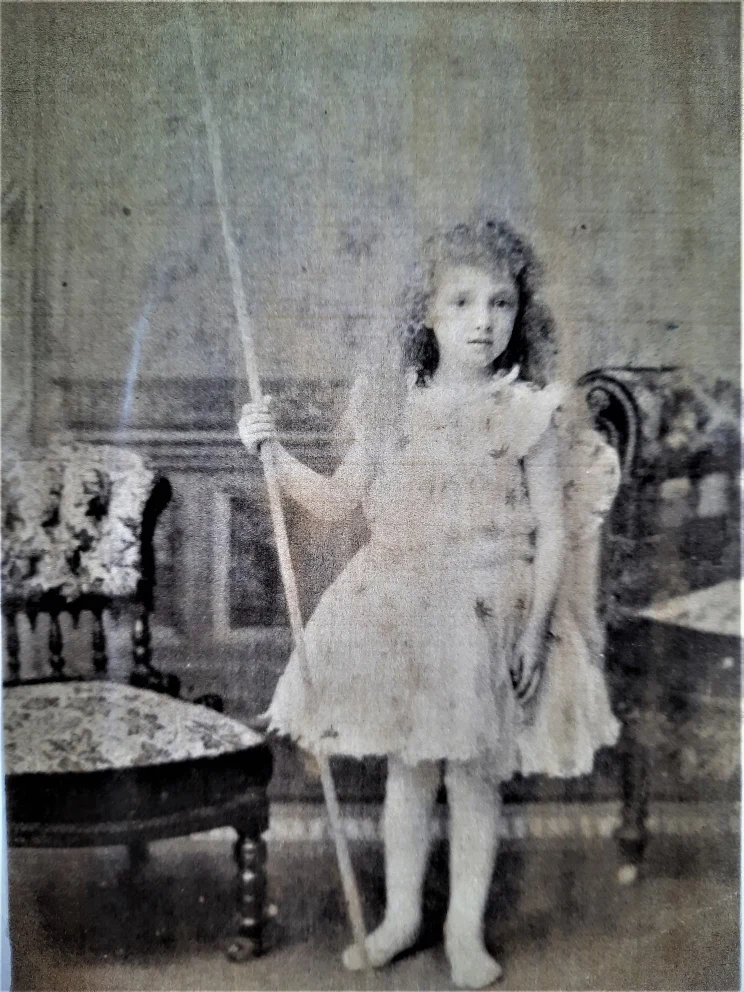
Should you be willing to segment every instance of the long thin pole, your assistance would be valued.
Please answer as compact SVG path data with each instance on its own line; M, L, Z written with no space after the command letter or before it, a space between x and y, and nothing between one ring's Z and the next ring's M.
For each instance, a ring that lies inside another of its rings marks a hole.
M42 352L34 350L35 338L38 333L35 306L35 285L40 260L35 206L38 181L38 173L36 149L36 140L37 129L41 134L37 89L39 85L37 58L38 45L36 11L27 11L30 16L30 34L26 62L30 74L28 124L29 128L26 172L27 180L25 210L26 232L26 262L24 302L25 309L24 330L24 390L22 416L24 442L38 443L39 438L34 435L34 412L38 409L37 378L34 372L34 359Z
M228 206L224 189L221 146L202 66L199 37L193 14L186 5L185 10L194 66L201 97L203 118L208 140L215 190L230 273L234 306L242 343L247 376L251 397L254 402L260 401L262 393L251 323L248 316L238 252L228 218ZM313 689L308 662L300 604L275 466L275 452L272 444L262 444L260 451L267 487L270 512L277 544L279 562L296 653L307 695L312 698ZM368 963L365 946L365 930L361 900L352 865L328 758L321 756L319 760L322 786L335 845L346 903L355 942L365 968Z

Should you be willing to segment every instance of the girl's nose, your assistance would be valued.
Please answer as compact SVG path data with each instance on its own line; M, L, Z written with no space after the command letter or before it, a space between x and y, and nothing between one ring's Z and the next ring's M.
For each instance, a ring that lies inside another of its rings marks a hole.
M477 316L477 329L479 333L490 334L492 330L491 314L488 308L482 308L480 313Z

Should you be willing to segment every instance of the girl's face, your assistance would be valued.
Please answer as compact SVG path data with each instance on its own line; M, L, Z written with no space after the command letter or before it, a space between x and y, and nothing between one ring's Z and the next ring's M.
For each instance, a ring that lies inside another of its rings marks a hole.
M453 371L457 367L462 372L485 372L507 347L513 332L519 301L518 289L512 277L507 274L490 273L484 269L469 265L446 265L440 272L430 310L430 321L439 345L441 368Z

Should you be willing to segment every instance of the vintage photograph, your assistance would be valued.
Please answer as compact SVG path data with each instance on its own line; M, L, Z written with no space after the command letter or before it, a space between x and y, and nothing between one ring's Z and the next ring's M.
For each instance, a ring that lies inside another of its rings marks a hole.
M732 990L740 987L741 661L740 6L734 2L194 3L175 2L2 2L2 738L11 988L21 990Z

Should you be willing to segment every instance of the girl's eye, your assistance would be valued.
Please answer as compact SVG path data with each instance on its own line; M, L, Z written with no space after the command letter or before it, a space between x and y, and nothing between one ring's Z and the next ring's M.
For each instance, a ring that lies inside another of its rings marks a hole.
M459 297L456 301L456 305L461 308L465 306L467 303L467 298L465 297Z
M491 307L504 308L510 306L509 301L503 298L492 298L490 302Z

